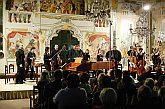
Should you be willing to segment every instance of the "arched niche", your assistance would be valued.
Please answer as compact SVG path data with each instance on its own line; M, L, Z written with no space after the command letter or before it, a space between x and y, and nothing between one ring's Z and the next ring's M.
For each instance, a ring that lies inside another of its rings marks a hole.
M60 22L62 21L59 22L54 24L50 30L49 31L47 39L47 43L46 46L50 46L50 42L53 38L58 36L58 32L62 30L67 30L72 32L73 33L72 36L76 38L77 38L80 43L80 47L82 44L82 38L83 40L82 35L79 28L73 24L69 22L65 23L67 22Z

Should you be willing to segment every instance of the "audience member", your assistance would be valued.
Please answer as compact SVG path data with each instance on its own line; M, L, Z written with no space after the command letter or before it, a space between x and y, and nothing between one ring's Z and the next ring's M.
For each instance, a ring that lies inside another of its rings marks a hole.
M64 89L62 89L57 93L53 99L54 99L54 103L56 104L57 108L58 109L84 109L86 108L87 100L87 95L86 91L82 88L77 87L79 86L79 81L80 83L78 75L74 73L70 73L72 74L69 74L67 78L67 82L68 86Z
M62 75L62 87L63 89L67 87L67 77L70 73L70 71L68 70L63 70Z
M54 81L47 84L45 87L44 93L45 105L48 109L53 109L53 98L56 93L62 88L62 81L61 83L62 75L62 71L58 69L59 70L55 70L53 77L54 75Z
M99 97L102 104L102 108L98 108L100 109L118 109L116 105L117 99L117 94L114 89L110 88L104 88L101 92ZM97 108L93 108L96 109L97 109Z
M41 80L38 82L37 87L39 91L38 103L41 104L43 104L44 96L44 89L45 87L50 81L48 74L48 71L44 70L46 71L43 71L41 76Z

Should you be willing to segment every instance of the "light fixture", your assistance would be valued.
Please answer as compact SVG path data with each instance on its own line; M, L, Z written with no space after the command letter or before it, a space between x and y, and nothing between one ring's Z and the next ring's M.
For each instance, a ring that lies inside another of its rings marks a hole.
M137 23L136 21L136 26L135 30L133 30L132 25L131 23L130 28L130 32L133 34L137 34L137 36L141 38L146 37L147 37L154 32L156 28L154 26L151 30L150 28L149 19L149 12L147 11L143 11L138 19Z
M146 11L150 10L150 5L146 5L142 8Z
M106 2L103 0L94 0L90 2L88 0L87 10L85 11L86 13L87 19L92 21L96 22L100 20L103 20L101 21L109 19L111 17L110 14L110 3L108 1Z

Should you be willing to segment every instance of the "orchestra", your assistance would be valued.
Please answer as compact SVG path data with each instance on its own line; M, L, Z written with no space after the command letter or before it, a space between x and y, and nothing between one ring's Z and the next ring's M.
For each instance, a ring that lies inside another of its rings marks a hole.
M79 57L83 58L82 59L81 63L86 63L90 62L91 58L89 49L86 49L84 53L83 50L81 50L79 45L74 45L73 44L72 49L68 50L66 46L67 45L63 45L61 49L59 50L58 46L56 43L50 53L50 49L49 47L45 47L45 51L43 61L44 59L44 64L45 68L50 74L49 73L50 77L52 75L51 73L58 69L62 68L62 66L63 66L65 70L65 65L72 62L74 63L75 59ZM137 52L137 47L130 46L130 51L129 49L127 53L128 57L128 70L134 79L135 78L137 74L138 76L142 75L145 71L145 69L146 61L145 52L143 52L143 48L139 48ZM96 62L99 61L97 62L103 61L101 62L109 61L113 60L113 61L115 65L114 69L116 69L121 62L121 58L122 56L120 50L117 50L117 46L113 46L113 49L108 51L105 53L104 53L105 51L99 48L98 51ZM26 73L27 75L29 68L31 69L30 78L31 79L33 79L34 69L34 64L36 57L35 53L34 52L35 47L32 47L30 51L27 55L25 75ZM153 53L151 54L151 58L154 66L153 68L159 67L161 63L161 57L160 53L158 49L153 49ZM105 61L104 59L105 57Z

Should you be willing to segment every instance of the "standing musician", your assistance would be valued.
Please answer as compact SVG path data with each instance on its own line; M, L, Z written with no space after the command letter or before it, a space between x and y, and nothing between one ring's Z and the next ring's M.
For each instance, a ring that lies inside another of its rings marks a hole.
M74 45L72 45L72 47L68 52L68 56L69 60L68 58L69 62L74 62L75 60L76 59L73 59L77 57L76 53L77 55L76 50L76 46Z
M104 51L99 48L98 50L97 57L97 61L103 61L104 53Z
M117 51L117 46L113 46L113 50L107 52L106 54L106 58L107 60L114 59L115 61L115 68L119 67L118 66L118 64L121 60L121 56L122 57L121 53L118 49Z
M17 71L16 78L16 84L23 84L24 75L26 74L24 74L25 68L24 70L25 63L24 59L25 57L23 48L23 44L21 42L19 45L19 49L17 50L15 54L16 56Z
M52 69L50 70L54 71L59 68L60 64L60 60L61 62L58 48L58 46L56 43L54 46L54 49L52 49L51 54L51 59L52 59L51 61Z
M62 61L62 65L66 64L67 62L68 64L68 51L65 44L64 46L63 44L62 50L60 54L60 57Z
M158 49L155 48L153 51L152 55L152 59L154 66L153 68L160 66L161 62L160 54Z
M137 65L138 69L137 67L137 72L140 76L145 70L145 68L144 67L146 63L145 58L145 53L143 53L143 48L139 48L139 53L137 55Z
M132 46L130 46L130 50L127 52L128 58L128 69L131 73L132 77L135 78L136 76L136 72L135 74L136 70L136 60L137 62L136 57L136 52L134 47Z
M26 71L25 71L27 76L29 70L29 66L31 70L30 76L30 80L33 80L34 66L35 62L34 64L36 57L36 56L34 52L35 48L36 47L32 47L30 50L30 51L27 55L27 60Z
M44 65L46 70L49 71L49 76L51 76L50 71L51 71L51 67L50 60L51 62L51 57L49 51L50 53L50 48L49 47L45 47L44 60Z
M89 49L87 49L86 49L84 54L83 52L83 58L82 62L86 62L90 60L90 58Z

